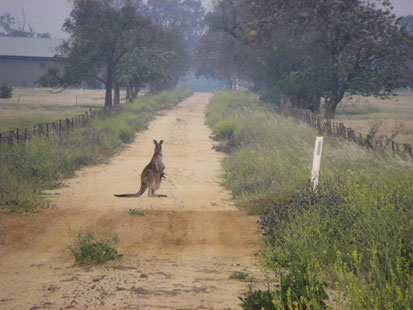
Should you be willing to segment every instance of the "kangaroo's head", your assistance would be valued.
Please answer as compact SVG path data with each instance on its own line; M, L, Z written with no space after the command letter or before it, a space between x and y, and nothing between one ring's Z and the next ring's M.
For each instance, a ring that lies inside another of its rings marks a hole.
M159 144L156 140L153 140L153 141L155 145L155 153L157 154L162 153L162 148L163 140L160 140Z

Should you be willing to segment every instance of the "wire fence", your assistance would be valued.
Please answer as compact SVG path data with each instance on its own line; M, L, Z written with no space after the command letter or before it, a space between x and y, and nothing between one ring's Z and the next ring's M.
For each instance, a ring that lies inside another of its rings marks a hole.
M319 116L310 111L289 107L283 106L280 112L291 115L295 118L304 122L319 130L319 135L325 135L339 137L343 138L378 152L390 151L394 154L406 154L413 158L413 150L411 144L403 144L395 142L392 138L379 139L375 138L377 130L372 130L367 135L356 131L351 128L347 127L341 122L337 122L329 120L321 120Z
M303 110L295 108L283 106L281 110L283 113L291 115L295 118L300 120L317 129L320 135L325 135L339 137L349 140L378 152L382 152L386 150L396 153L404 153L413 158L413 149L411 144L400 144L389 138L382 140L375 138L375 131L368 134L363 134L345 126L343 122L337 122L329 120L321 120L319 116L307 110ZM42 123L30 128L18 129L12 130L8 132L0 133L0 144L6 143L10 145L17 143L24 143L36 136L44 136L48 137L51 134L55 134L61 137L75 128L85 126L91 120L98 117L102 117L106 112L106 110L90 110L82 114L72 118L68 118L49 123Z
M36 136L45 136L47 137L52 134L56 134L57 136L62 137L69 132L76 128L85 126L89 121L95 118L100 117L106 113L105 110L87 110L84 114L78 115L72 118L61 119L57 121L49 123L41 123L33 127L23 129L19 128L2 133L0 133L0 144L6 143L10 145L17 143L25 143L31 139Z

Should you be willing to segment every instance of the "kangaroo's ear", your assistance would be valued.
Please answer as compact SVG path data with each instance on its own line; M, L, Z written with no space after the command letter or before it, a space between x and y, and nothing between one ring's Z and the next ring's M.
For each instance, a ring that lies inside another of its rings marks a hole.
M159 144L160 142L161 146L163 144L163 140L160 140Z
M154 139L153 141L156 146L157 142L156 139L155 141Z

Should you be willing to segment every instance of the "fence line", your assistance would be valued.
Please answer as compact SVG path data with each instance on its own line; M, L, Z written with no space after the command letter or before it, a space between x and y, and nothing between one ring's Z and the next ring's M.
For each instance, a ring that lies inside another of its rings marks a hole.
M388 150L395 154L403 153L407 154L411 157L413 157L413 149L411 144L403 144L395 142L393 139L386 139L385 141L373 138L376 132L371 132L368 134L363 134L345 126L344 123L327 120L321 121L319 116L307 110L297 109L297 108L282 106L281 112L292 115L293 117L306 123L313 127L318 129L320 135L325 135L339 137L352 141L360 145L371 149L378 152L383 152Z
M36 136L45 136L47 137L51 134L56 134L60 137L71 131L75 128L82 127L86 125L90 120L95 118L100 117L105 114L106 110L95 110L97 111L91 110L85 112L84 114L78 115L72 118L68 118L49 123L41 123L31 128L26 128L22 129L18 128L14 130L8 132L0 133L0 144L5 143L12 145L18 143L26 142Z

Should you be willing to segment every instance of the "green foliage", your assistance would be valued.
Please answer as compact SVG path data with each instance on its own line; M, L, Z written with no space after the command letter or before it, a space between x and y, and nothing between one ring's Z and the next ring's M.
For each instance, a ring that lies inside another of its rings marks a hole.
M128 214L132 216L143 216L145 215L144 212L138 209L129 209Z
M231 88L235 79L247 81L268 100L277 104L281 99L294 107L319 112L321 97L325 106L325 117L330 119L335 117L336 108L346 94L374 95L382 98L391 94L396 89L411 84L412 80L408 64L412 57L412 38L392 11L391 1L376 0L362 1L331 0L315 1L299 0L287 2L283 0L227 1L221 0L216 2L205 19L208 28L201 40L197 56L199 63L198 74L230 80ZM409 27L410 18L405 18L402 23ZM275 87L279 88L280 94L275 91Z
M233 119L229 119L227 120L223 120L218 122L214 127L215 138L218 140L224 140L232 138L237 128L237 121Z
M288 283L287 287L300 287L308 285L308 290L316 300L321 300L324 283L316 279L324 280L332 285L334 289L345 291L346 300L340 301L349 309L407 309L413 307L413 252L412 248L413 224L413 170L412 163L393 156L380 156L356 145L336 138L325 137L321 167L321 176L318 191L314 193L309 183L316 131L301 123L281 116L264 107L252 95L229 92L222 92L214 96L207 111L207 122L215 131L215 126L225 120L236 120L236 129L230 139L230 155L225 162L224 183L244 205L261 214L260 224L264 232L267 247L262 253L265 262L277 272L281 266L288 268L292 278L279 279Z
M88 234L84 235L83 233L79 232L76 237L76 241L74 245L70 246L69 248L75 258L77 263L83 265L83 264L94 263L101 264L109 260L113 260L122 256L121 254L118 254L117 250L112 247L119 242L119 240L116 234L109 238L103 237L99 239L93 234Z
M246 273L239 271L234 271L229 277L229 279L247 279L248 277L248 273Z
M0 98L11 98L12 96L12 92L13 88L8 86L6 83L3 83L0 88Z
M286 309L326 309L325 300L329 297L325 291L325 284L316 278L315 274L309 270L311 269L300 267L302 268L294 268L287 274L278 271L278 278L279 284L273 289L267 289L266 291L258 290L253 290L252 286L249 287L249 291L245 293L244 297L240 297L242 308L246 310L263 309L277 309L281 310Z
M255 310L260 309L269 310L276 309L274 303L273 304L274 295L272 290L268 289L266 291L258 290L253 290L253 285L249 285L249 290L244 297L239 297L242 303L240 304L242 309L249 310Z
M14 212L22 212L37 208L46 202L39 199L39 195L44 189L56 186L61 179L73 176L74 172L83 166L98 163L115 150L121 148L123 143L131 142L136 131L141 131L145 129L157 110L170 108L192 93L187 89L178 89L173 91L163 92L156 95L150 95L140 98L131 104L123 106L121 111L109 113L99 119L93 119L84 127L75 129L61 139L57 136L51 134L49 138L36 136L26 144L16 144L12 146L5 144L0 144L0 205L8 207Z

